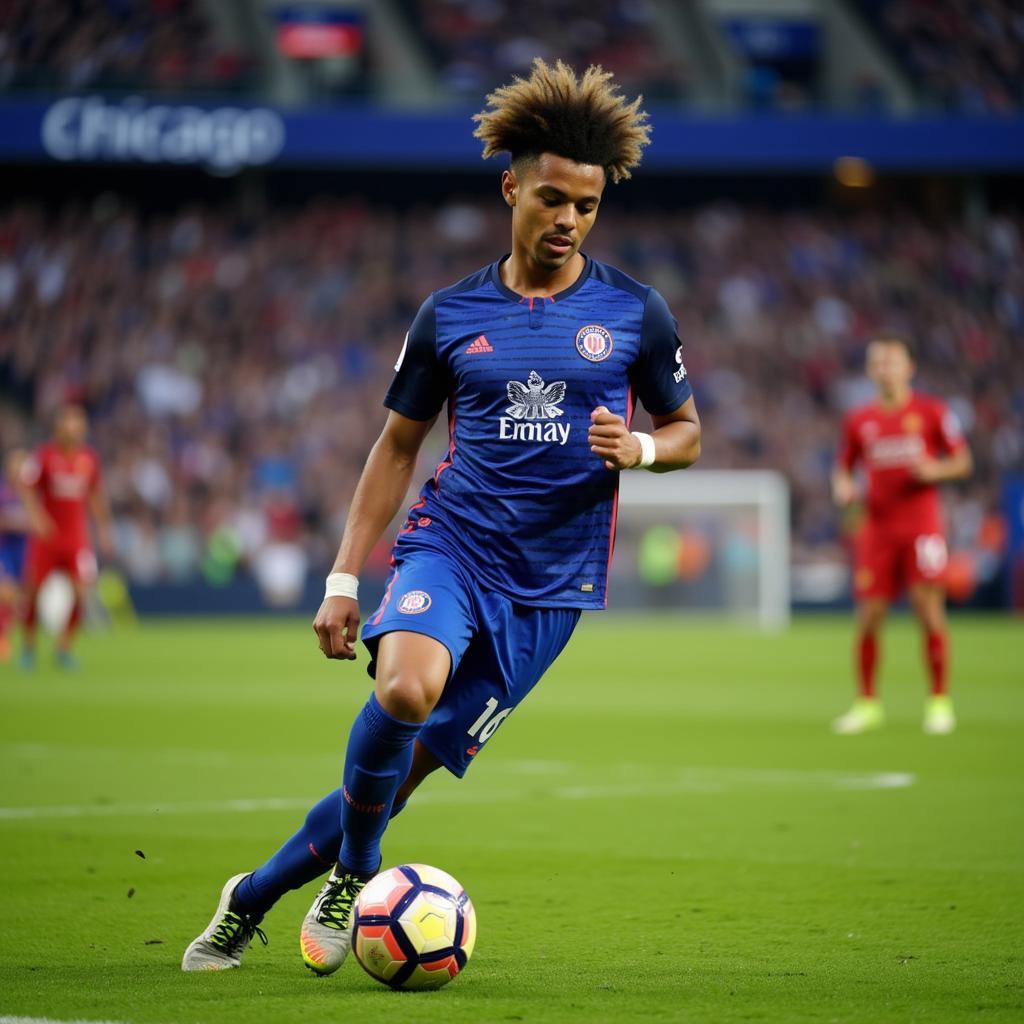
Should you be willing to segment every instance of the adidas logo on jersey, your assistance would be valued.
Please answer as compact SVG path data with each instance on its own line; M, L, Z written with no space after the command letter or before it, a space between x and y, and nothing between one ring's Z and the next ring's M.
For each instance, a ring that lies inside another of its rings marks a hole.
M567 443L570 431L570 423L556 422L566 411L559 406L567 394L565 381L557 381L547 385L535 371L531 371L527 382L511 381L507 383L507 396L511 403L506 410L506 415L500 418L499 439L538 442L557 442L561 447Z
M465 349L465 354L470 355L485 353L492 353L494 350L485 335L481 334Z

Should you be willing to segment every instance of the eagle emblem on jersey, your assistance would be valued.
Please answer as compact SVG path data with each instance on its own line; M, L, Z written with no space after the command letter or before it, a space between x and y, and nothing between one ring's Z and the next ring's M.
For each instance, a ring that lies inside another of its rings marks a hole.
M536 371L531 371L526 384L516 381L509 381L507 385L507 394L511 404L506 410L506 414L516 420L553 419L563 415L565 410L559 407L566 394L566 381L557 381L547 385Z

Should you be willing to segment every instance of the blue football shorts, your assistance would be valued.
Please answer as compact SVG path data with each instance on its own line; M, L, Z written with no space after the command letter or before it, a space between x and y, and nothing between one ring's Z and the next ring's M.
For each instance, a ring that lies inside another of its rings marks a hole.
M543 608L521 605L496 592L481 589L471 575L451 558L435 551L419 551L403 555L393 568L381 603L363 628L361 637L371 656L368 673L375 678L377 649L381 635L397 631L420 633L443 643L451 655L452 669L441 697L418 736L422 744L453 774L462 778L472 761L505 719L525 698L566 645L580 617L581 609Z
M17 582L22 581L27 545L27 536L19 534L1 534L0 539L0 578L9 578Z

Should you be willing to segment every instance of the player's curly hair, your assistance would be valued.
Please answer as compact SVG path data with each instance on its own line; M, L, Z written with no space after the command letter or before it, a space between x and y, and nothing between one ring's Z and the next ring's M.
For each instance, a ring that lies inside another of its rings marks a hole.
M540 58L535 58L529 79L516 76L512 83L498 88L487 97L487 108L472 117L478 123L473 135L484 142L484 159L506 150L514 161L548 152L580 163L601 166L613 183L630 177L630 171L640 163L643 147L649 143L651 129L646 111L640 110L641 96L628 103L609 73L598 65L590 65L580 79L561 59L552 67Z

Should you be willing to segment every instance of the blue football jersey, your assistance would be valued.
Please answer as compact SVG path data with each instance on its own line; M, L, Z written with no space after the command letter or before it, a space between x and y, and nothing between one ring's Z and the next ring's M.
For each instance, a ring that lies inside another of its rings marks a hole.
M587 442L591 411L602 405L629 421L637 399L655 416L676 411L691 395L675 321L660 293L614 268L589 258L574 285L550 298L524 298L506 287L499 276L500 261L427 298L413 321L384 404L405 417L422 421L435 417L447 401L450 435L449 453L423 488L396 542L395 555L421 546L443 551L466 566L481 584L522 604L541 607L604 608L607 579L614 537L619 473L607 470Z

